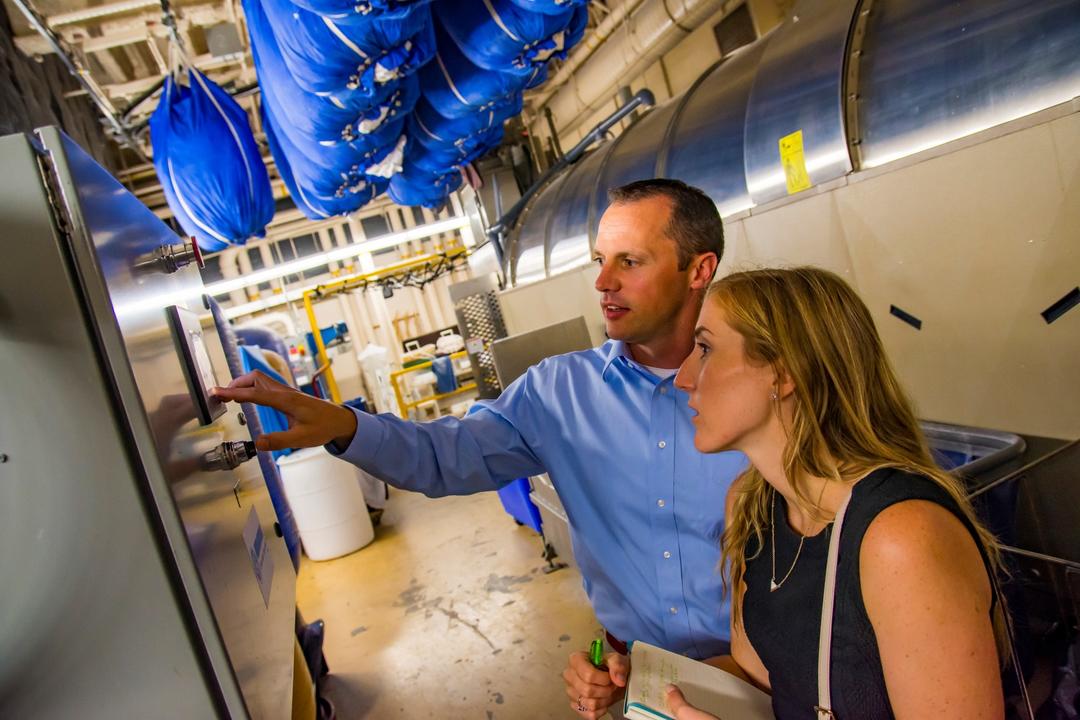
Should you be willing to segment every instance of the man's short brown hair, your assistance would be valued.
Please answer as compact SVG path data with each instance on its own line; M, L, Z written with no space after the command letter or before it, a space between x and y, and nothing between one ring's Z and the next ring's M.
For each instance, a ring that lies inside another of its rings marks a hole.
M695 255L710 252L715 253L718 260L722 257L724 245L723 225L715 203L701 190L675 179L656 178L634 182L609 190L608 195L610 203L628 203L656 197L669 198L672 210L665 232L677 245L679 269L686 270Z

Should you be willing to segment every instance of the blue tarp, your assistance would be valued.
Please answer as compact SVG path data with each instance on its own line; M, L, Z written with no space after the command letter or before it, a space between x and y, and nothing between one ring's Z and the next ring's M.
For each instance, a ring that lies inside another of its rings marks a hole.
M363 23L349 24L339 23L295 5L291 0L261 0L261 5L272 28L283 58L298 85L309 92L325 94L344 106L365 109L381 84L410 75L432 58L434 50L431 15L428 6L421 6L397 20L376 16Z
M173 76L167 77L161 100L149 121L154 164L168 204L185 232L196 237L203 251L213 252L234 244L243 244L251 236L262 236L274 213L274 200L266 169L248 123L246 112L222 89L195 70L189 70L190 87L178 84Z
M521 9L508 0L457 0L453 2L436 2L433 7L435 15L463 53L477 66L494 71L530 74L534 66L544 64L551 56L565 56L567 32L575 11L571 8L557 14L546 14Z

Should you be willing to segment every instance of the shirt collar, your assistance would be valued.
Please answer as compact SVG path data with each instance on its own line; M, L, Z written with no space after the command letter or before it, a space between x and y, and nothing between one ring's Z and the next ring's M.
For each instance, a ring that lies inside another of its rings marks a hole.
M602 371L602 378L607 381L609 369L617 360L625 367L631 368L648 378L655 383L662 382L658 377L632 358L627 343L620 340L609 340L600 348L605 355L605 361Z

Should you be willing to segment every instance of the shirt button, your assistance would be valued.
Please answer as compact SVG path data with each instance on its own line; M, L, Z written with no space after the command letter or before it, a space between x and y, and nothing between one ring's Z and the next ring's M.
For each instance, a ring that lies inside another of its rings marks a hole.
M666 394L668 390L667 386L664 386L659 389L660 394Z
M678 610L676 607L671 607L670 609L670 613L673 615L677 614Z
M658 442L658 447L663 450L666 446L666 442L662 440Z
M668 551L664 551L663 553L663 557L666 559L670 559L671 555L672 554Z
M657 506L661 508L665 507L665 503L664 499L658 499L657 502Z

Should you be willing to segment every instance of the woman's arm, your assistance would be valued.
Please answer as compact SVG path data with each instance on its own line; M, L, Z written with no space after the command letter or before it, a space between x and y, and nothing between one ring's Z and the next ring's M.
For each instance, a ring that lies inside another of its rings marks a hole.
M951 512L937 504L920 500L911 500L892 505L875 518L864 537L859 558L863 599L877 639L890 703L897 719L947 717L959 720L973 718L1001 720L1004 714L999 662L990 614L992 595L990 581L977 546L969 531Z

